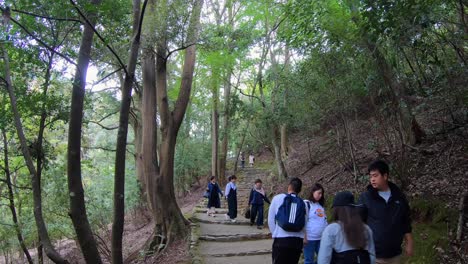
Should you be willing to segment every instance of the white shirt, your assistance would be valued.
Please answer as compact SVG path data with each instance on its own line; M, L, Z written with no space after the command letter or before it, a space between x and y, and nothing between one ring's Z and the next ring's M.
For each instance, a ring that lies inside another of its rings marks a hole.
M252 163L253 165L254 161L254 157L255 156L251 155L249 157L249 163Z
M391 191L390 189L387 191L378 191L380 197L381 196L388 204L389 199L391 196Z
M306 207L308 210L308 219L306 227L307 240L311 241L316 240L320 240L322 235L323 230L327 227L328 223L324 208L318 203L311 202L305 199ZM309 208L310 203L310 210Z
M286 231L276 224L276 222L275 218L279 208L283 203L284 199L286 196L286 194L278 194L272 199L268 214L268 225L273 238L294 237L298 237L303 239L305 234L305 225L304 227L301 231L297 232L292 232ZM307 212L305 216L306 226L307 224Z
M227 198L232 187L233 190L237 190L235 189L237 188L235 183L231 182L229 182L226 186L225 191L225 195Z

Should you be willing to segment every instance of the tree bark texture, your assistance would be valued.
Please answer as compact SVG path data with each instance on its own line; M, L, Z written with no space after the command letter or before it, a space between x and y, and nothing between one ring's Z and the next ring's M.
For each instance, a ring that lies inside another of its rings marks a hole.
M286 169L283 161L281 157L281 149L280 136L280 132L277 126L276 125L272 125L272 134L273 140L272 138L272 143L274 150L275 158L277 166L278 174L279 179L284 179L288 178L287 170Z
M229 133L230 105L231 83L231 71L229 70L225 83L224 88L224 102L223 125L223 131L222 129L223 137L222 135L221 153L219 159L219 172L220 184L224 185L227 183L226 176L228 150L229 138Z
M112 245L112 264L119 264L123 263L123 257L122 244L124 224L125 208L125 173L126 153L131 97L135 74L136 65L139 51L141 32L140 28L147 0L143 3L143 8L140 12L140 0L133 0L133 36L127 66L127 71L122 92L122 98L120 110L119 127L117 137L116 157L115 162L114 193L114 206L111 243Z
M92 26L85 22L78 57L77 66L73 83L71 107L70 112L68 139L68 150L67 154L68 162L67 166L68 184L70 203L70 215L77 237L82 252L86 262L100 264L102 262L92 230L87 217L82 180L81 167L81 142L83 111L83 104L84 100L87 71L90 59L90 55L94 34ZM91 23L94 23L96 14L92 12L87 15ZM100 4L101 0L92 0L91 3L96 5Z
M3 142L4 150L4 170L6 177L6 182L8 190L9 207L11 212L15 230L19 244L25 255L27 259L28 263L32 264L34 263L24 241L16 210L14 199L14 195L9 167L8 143L7 138L6 132L2 129Z
M218 163L219 141L219 114L218 110L219 98L219 89L218 84L216 80L219 76L214 72L217 70L212 69L212 111L211 122L212 130L211 134L212 146L212 153L211 162L212 166L211 175L217 177L219 176L218 171Z
M34 213L36 225L40 238L47 256L56 263L69 263L59 255L51 243L43 217L42 210L42 200L39 180L36 169L34 166L33 160L29 150L26 138L24 134L21 118L17 105L17 101L13 89L11 78L10 66L8 53L5 47L3 45L3 55L5 71L5 76L6 84L11 103L12 110L14 118L14 121L20 143L23 156L30 175L33 193Z

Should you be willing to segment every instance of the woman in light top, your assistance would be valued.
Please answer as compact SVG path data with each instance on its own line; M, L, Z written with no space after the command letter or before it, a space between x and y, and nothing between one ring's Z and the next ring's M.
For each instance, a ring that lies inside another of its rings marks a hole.
M359 205L354 205L354 197L352 193L347 191L337 193L334 199L333 204L333 214L335 222L327 226L323 232L318 258L318 264L346 264L350 263L371 264L375 264L375 249L372 231L362 220L359 209Z
M325 202L324 189L322 185L317 183L313 185L310 193L309 200L305 200L306 206L307 211L308 209L308 219L306 227L306 234L304 240L304 264L316 264L315 258L319 251L322 233L328 224L324 206Z
M228 202L228 212L226 215L226 219L229 220L229 219L233 222L235 222L237 217L237 189L236 182L237 178L234 174L228 178L229 182L226 186L225 192L225 196Z

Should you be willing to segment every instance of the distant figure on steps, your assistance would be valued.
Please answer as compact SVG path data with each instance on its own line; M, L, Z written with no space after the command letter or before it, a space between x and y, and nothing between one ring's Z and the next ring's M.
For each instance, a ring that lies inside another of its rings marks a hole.
M250 167L253 167L254 165L255 157L252 152L249 156L249 163Z
M214 217L216 212L214 208L220 208L220 199L219 195L223 196L223 194L219 186L216 182L216 180L215 176L211 176L207 187L208 195L208 200L207 209L208 207L207 214L208 216L212 216Z
M243 152L241 152L240 161L241 159L241 168L244 169L245 167L245 153Z
M237 217L237 189L236 182L237 178L234 174L228 178L229 183L226 185L225 192L225 196L228 202L228 212L226 215L226 220L231 220L231 222L235 222Z
M250 225L253 226L255 222L256 217L257 219L256 223L258 229L262 229L263 228L264 216L264 201L270 204L270 201L267 196L262 186L262 182L260 179L256 179L255 184L252 189L250 193L249 200L249 207L251 204Z

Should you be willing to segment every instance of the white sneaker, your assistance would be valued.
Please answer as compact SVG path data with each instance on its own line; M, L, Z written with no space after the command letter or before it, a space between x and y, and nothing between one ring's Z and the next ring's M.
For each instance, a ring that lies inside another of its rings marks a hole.
M236 219L231 219L232 224L233 223L236 222Z
M225 214L225 219L228 220L229 220L229 215L227 214Z

